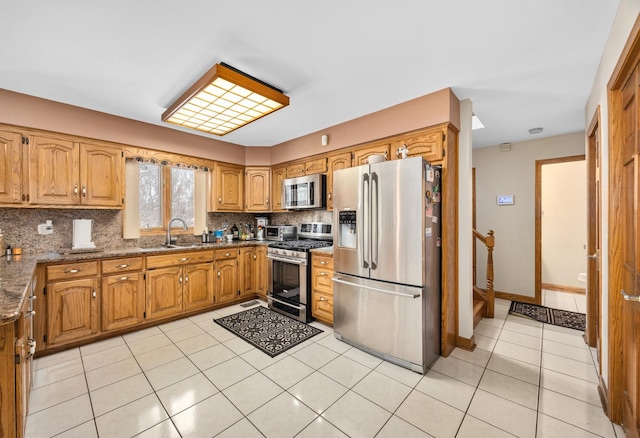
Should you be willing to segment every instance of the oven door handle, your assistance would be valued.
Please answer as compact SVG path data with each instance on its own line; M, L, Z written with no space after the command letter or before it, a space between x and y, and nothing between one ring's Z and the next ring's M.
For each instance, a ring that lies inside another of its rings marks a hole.
M297 306L292 304L278 299L273 297L272 295L268 295L267 298L273 301L275 301L284 305L300 310L304 310L306 308L303 306Z
M276 256L267 254L267 259L269 259L286 263L289 263L299 265L307 265L307 260L289 258Z

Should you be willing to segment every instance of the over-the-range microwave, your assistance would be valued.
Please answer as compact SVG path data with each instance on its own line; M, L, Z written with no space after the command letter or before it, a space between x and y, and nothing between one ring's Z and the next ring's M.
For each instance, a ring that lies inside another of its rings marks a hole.
M301 209L305 209L324 208L326 205L325 200L326 176L322 174L315 174L300 177L284 179L282 189L282 202L283 208L296 210Z

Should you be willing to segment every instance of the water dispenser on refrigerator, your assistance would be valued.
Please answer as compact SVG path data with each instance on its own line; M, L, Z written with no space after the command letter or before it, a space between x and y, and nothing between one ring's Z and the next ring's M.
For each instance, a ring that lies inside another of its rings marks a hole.
M338 213L339 219L338 242L338 246L344 248L350 248L355 249L357 242L357 235L356 231L357 223L357 216L355 210L345 210Z

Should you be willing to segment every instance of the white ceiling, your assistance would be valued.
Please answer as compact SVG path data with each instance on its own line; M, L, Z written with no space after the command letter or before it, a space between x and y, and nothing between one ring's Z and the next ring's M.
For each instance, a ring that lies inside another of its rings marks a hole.
M285 91L292 103L287 107L225 136L215 138L247 146L271 146L451 86L459 99L471 98L475 113L487 127L473 133L474 148L529 139L528 128L545 127L541 137L584 130L584 108L619 0L452 0L327 0L312 2L296 0L253 0L233 1L193 0L116 0L102 1L70 0L0 0L3 36L0 43L0 88L172 128L159 120L164 110L209 68L222 61Z

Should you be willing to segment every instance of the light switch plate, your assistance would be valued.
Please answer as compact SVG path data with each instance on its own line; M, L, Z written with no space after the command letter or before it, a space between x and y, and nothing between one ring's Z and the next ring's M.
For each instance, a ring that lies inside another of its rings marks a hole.
M497 198L497 205L512 205L514 204L515 196L513 195L498 195Z

